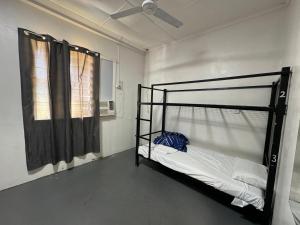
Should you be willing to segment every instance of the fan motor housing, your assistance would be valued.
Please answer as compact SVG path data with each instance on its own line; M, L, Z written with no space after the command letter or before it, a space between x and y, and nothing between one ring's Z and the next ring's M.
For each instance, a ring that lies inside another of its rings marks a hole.
M145 0L142 5L143 11L147 14L154 14L157 8L157 7L156 3L152 0Z

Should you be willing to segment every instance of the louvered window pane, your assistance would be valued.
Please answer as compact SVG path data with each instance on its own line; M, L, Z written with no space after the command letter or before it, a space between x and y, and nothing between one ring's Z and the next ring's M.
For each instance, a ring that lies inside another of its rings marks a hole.
M34 112L34 116L35 120L47 120L51 118L50 113L50 108L49 85L49 72L48 74L49 68L49 47L47 42L43 42L34 40L31 41L34 56L34 65L32 77L33 91Z
M71 114L72 118L76 118L91 117L94 115L94 109L95 105L93 99L93 74L94 58L84 53L79 52L75 51L70 51L70 59L71 63L70 64L71 86Z

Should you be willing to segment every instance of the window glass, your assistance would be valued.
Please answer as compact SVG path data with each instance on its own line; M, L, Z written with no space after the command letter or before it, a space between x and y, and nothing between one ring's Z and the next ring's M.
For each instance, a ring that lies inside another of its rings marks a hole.
M94 61L93 57L84 53L79 52L75 51L70 51L70 68L71 90L71 117L74 118L92 117L94 114L94 109L95 105L93 99L93 73Z
M108 60L104 59L101 59L101 64L100 83L100 101L106 101L113 100L113 61Z
M49 68L49 47L48 42L45 42L33 40L31 42L33 50L34 64L33 72L32 77L33 90L34 112L34 116L35 120L46 120L50 119L50 107L49 84L49 72L48 74Z

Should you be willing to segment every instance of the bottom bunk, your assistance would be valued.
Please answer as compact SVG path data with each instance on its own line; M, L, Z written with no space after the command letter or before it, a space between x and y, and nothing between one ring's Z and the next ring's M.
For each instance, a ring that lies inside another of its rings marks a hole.
M236 173L240 173L242 171L237 167L243 163L242 167L248 166L244 164L249 163L253 171L253 164L255 167L255 163L235 157L228 156L223 154L191 145L187 145L187 152L182 152L170 147L152 144L151 151L151 160L155 161L171 169L189 176L215 188L216 189L226 193L234 197L232 204L236 206L243 207L248 205L252 205L258 210L262 211L264 207L264 197L265 199L264 189L253 186L239 180L233 179ZM149 145L144 145L139 147L138 152L143 157L148 158ZM258 175L252 173L252 177ZM257 167L261 167L262 165L257 164Z

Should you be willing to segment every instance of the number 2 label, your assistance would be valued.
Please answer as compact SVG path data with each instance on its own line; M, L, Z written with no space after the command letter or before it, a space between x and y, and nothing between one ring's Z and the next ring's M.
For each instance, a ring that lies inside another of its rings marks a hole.
M286 96L286 95L285 91L281 91L280 94L280 98L285 98Z

